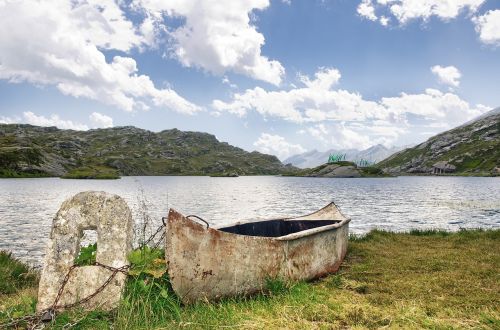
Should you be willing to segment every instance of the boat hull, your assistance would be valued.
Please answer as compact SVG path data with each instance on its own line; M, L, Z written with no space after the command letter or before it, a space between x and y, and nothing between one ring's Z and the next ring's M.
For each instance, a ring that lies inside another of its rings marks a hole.
M249 294L265 289L266 283L269 279L277 278L285 280L311 280L337 271L347 251L348 233L348 219L342 219L338 223L302 231L279 237L267 237L240 235L211 228L189 219L174 210L170 210L167 223L166 246L166 255L169 277L174 290L184 303L190 303L200 300L216 300L223 297ZM307 221L307 217L295 218ZM319 216L313 216L316 220Z

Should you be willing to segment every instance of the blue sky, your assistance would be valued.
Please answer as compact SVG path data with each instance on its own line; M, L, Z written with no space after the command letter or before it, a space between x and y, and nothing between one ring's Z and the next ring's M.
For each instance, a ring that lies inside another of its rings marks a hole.
M173 128L210 132L221 140L248 150L258 150L285 158L293 154L313 149L365 148L380 143L387 146L417 143L500 105L500 3L496 0L431 0L424 2L413 0L283 0L179 1L136 0L123 2L89 0L40 2L34 0L0 1L0 122L21 122L78 129L131 125L155 131Z

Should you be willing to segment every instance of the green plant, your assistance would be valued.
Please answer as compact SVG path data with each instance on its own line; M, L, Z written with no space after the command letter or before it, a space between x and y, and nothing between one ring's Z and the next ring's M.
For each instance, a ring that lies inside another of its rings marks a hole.
M438 230L395 233L377 230L363 236L349 239L348 253L338 273L310 283L301 282L290 284L276 278L268 280L267 293L233 298L225 298L215 302L201 302L183 306L171 289L167 273L158 278L144 272L129 277L119 308L112 312L73 310L59 314L55 322L47 327L54 329L72 328L81 329L188 329L244 328L289 329L318 328L332 329L343 328L372 329L384 327L389 328L421 328L444 329L464 328L495 329L500 325L498 274L500 239L500 230L466 230L444 234ZM36 283L11 295L0 295L0 323L6 321L13 315L20 316L33 313L36 293ZM153 260L162 253L151 250L142 258L140 253L134 257L140 258L133 264L144 265L144 259Z
M0 294L12 294L23 288L32 286L38 282L38 273L31 267L13 257L10 252L0 251Z
M75 264L81 266L90 265L94 265L96 261L97 243L96 243L83 247L81 247L79 254L75 261Z
M266 290L272 295L276 295L283 294L289 291L291 287L291 283L285 281L279 278L267 278L266 281Z
M129 253L128 259L131 264L131 268L128 274L134 276L139 276L143 274L149 275L155 278L161 278L166 272L166 264L163 250L159 249L150 248L149 246L144 246Z
M382 175L384 173L383 170L377 167L371 166L367 166L369 167L365 167L361 170L365 173L363 174L372 175Z
M131 264L131 268L129 272L129 276L123 298L117 313L117 320L116 324L118 328L132 328L143 327L148 328L152 325L167 321L173 321L180 320L181 316L181 305L180 301L173 291L166 270L166 265L163 251L159 249L154 249L147 246L143 246L129 253L128 258Z
M138 275L129 278L118 312L117 319L118 328L134 328L143 326L147 327L148 324L157 324L161 322L176 320L180 320L181 316L181 305L180 301L171 288L168 277L165 273L160 277L156 278L143 272Z
M337 274L330 276L327 283L328 283L328 285L334 288L340 289L341 288L343 284L343 280L341 275L340 274Z

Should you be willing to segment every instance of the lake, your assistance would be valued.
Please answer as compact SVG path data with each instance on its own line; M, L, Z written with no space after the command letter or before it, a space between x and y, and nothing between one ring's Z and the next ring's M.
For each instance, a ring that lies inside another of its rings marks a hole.
M324 206L333 200L347 216L351 218L350 229L352 233L362 234L374 228L396 231L435 228L454 230L462 228L500 228L500 178L446 177L413 177L341 179L256 176L231 178L191 177L125 177L119 180L68 180L56 178L22 179L0 179L0 249L12 251L14 255L35 265L41 264L53 217L63 201L80 191L99 190L117 194L126 199L133 212L134 220L139 223L145 214L151 218L155 226L161 224L161 217L167 215L168 208L172 207L185 214L196 214L213 224L231 223L237 220L260 219L307 214Z

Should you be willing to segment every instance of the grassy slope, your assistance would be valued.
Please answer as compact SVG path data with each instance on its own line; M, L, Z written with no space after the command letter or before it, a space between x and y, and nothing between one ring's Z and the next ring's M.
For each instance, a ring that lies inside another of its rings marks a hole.
M38 277L38 273L30 267L15 259L8 253L4 251L0 251L0 324L8 317L20 317L33 312L36 306L36 302ZM0 329L2 329L1 324Z
M129 282L122 305L115 313L94 312L87 314L77 311L62 313L53 328L62 328L65 324L74 323L77 329L109 329L113 323L114 328L142 329L163 328L203 329L217 327L262 328L290 328L294 329L315 328L376 328L380 327L399 328L500 328L500 275L497 268L500 263L500 230L492 231L464 231L452 234L443 232L415 232L408 234L397 234L376 231L361 239L351 239L347 258L338 274L332 275L313 283L298 283L285 285L278 281L270 282L270 293L248 298L229 299L218 303L201 303L195 306L181 307L174 297L158 290L154 284L149 291L139 294L143 284L137 286L138 282ZM0 321L5 320L7 312L22 314L33 308L35 289L23 289L16 294L0 295Z
M233 172L243 175L278 174L284 170L283 164L274 156L244 150L219 141L211 134L195 132L184 132L174 129L156 133L132 127L121 127L84 131L61 130L53 128L45 128L27 125L0 125L0 178L5 170L4 177L21 176L26 172L19 171L19 164L39 165L49 158L62 165L71 178L85 177L127 175L202 175Z
M500 166L500 141L498 138L488 141L484 139L485 132L490 131L495 127L498 136L500 126L499 119L494 123L481 128L483 120L442 133L415 147L404 150L378 163L377 166L386 169L394 168L402 166L404 171L405 164L410 164L414 159L421 164L418 165L430 168L438 161L447 161L456 166L456 174L489 174L495 166ZM449 136L467 136L470 132L474 132L464 141L460 141L460 138L456 138L451 146L446 150L438 147L439 152L432 150L431 145L440 141ZM494 118L500 118L499 114ZM421 163L418 159L422 159Z

